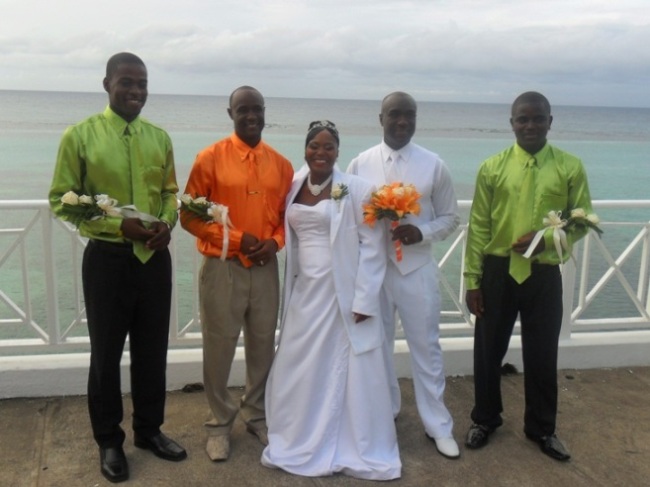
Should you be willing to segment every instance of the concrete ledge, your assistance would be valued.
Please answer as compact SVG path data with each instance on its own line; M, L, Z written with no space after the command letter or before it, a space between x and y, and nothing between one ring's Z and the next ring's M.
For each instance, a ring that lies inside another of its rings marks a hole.
M89 361L89 353L40 355L0 357L0 398L60 396L86 394L87 372ZM650 366L650 331L629 331L625 332L591 333L576 333L568 340L560 341L559 369L585 369L607 367ZM202 349L170 350L168 355L167 390L178 390L188 383L202 382ZM441 339L447 376L473 375L473 337ZM404 340L398 340L395 347L395 366L399 377L412 377L408 346ZM243 386L245 382L245 370L244 351L240 348L236 353L229 381L230 386ZM511 341L510 348L504 360L523 370L520 339L517 335ZM129 374L130 361L126 353L122 362L122 388L125 393L130 391Z

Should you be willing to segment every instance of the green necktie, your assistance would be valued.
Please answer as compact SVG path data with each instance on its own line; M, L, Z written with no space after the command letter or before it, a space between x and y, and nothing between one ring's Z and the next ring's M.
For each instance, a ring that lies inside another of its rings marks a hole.
M519 196L519 201L514 228L513 242L525 234L533 230L534 203L536 174L537 172L536 159L532 156L525 164L523 178ZM526 259L520 254L513 251L510 255L509 273L515 280L519 284L523 283L531 274L531 259Z
M140 166L141 162L141 156L139 146L139 140L134 129L127 126L124 132L126 142L129 147L132 179L133 197L133 203L138 211L145 213L150 213L147 187L141 174L143 170ZM154 252L146 247L144 241L133 241L133 252L140 262L145 263L150 259Z

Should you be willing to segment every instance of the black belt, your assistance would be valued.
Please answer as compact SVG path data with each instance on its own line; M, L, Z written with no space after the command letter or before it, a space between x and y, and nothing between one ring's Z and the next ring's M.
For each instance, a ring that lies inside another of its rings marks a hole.
M125 254L133 255L133 244L130 242L111 242L100 240L94 239L90 239L87 245L98 249L104 251L117 254Z
M486 254L484 260L491 260L495 262L499 262L503 265L509 265L510 256L504 256L506 257L492 255L490 254ZM538 268L536 267L547 269L545 268L557 267L560 265L556 264L549 264L541 263L533 261L531 264L531 268Z

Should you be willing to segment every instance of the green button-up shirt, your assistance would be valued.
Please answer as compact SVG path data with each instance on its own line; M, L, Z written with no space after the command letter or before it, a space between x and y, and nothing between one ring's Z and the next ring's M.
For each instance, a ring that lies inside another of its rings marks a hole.
M54 175L49 194L50 206L57 217L75 224L82 236L113 242L125 242L120 230L121 218L107 216L94 220L82 220L65 210L61 202L62 195L69 191L90 196L105 194L118 201L118 206L135 205L138 211L152 215L173 226L177 219L177 187L172 144L169 135L162 129L139 117L128 123L108 107L104 111L66 129L60 143Z
M470 214L464 274L468 290L480 288L483 260L486 255L506 257L510 255L512 244L523 234L544 228L543 219L551 211L561 211L565 219L572 209L581 208L588 213L592 212L591 200L586 173L580 159L549 144L545 145L538 153L531 155L516 144L483 162L479 170ZM533 156L537 162L537 172L532 206L534 211L532 228L515 237L515 220L520 199L520 192L526 163ZM545 250L531 258L533 262L544 264L557 264L568 259L571 245L586 234L586 230L567 231L569 250L560 258L553 243L553 231L549 228L544 234Z

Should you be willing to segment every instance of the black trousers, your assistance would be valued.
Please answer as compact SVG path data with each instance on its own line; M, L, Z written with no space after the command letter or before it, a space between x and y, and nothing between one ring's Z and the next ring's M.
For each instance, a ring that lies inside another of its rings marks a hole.
M495 428L502 424L501 368L518 312L521 319L521 333L524 370L525 400L524 431L534 437L554 434L557 414L557 367L558 343L562 319L562 284L559 266L533 264L531 276L520 285L509 275L509 258L487 256L484 262L483 275L481 283L485 309L483 318L477 320L475 328L474 355L475 405L471 414L472 419L475 423Z
M171 258L168 250L156 252L145 265L134 256L131 245L109 243L91 240L85 249L82 268L83 287L91 348L91 356L88 383L88 405L94 438L100 447L122 446L125 436L120 424L123 418L120 371L120 361L128 334L131 363L130 369L133 410L132 428L135 432L144 436L152 436L159 432L164 419L166 380L166 359L168 342L171 295Z

